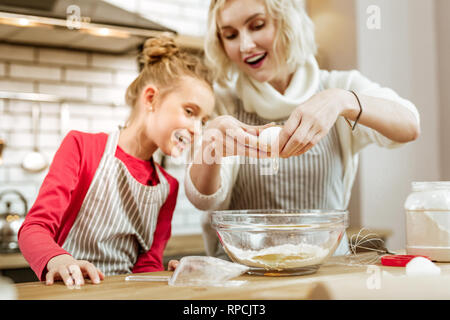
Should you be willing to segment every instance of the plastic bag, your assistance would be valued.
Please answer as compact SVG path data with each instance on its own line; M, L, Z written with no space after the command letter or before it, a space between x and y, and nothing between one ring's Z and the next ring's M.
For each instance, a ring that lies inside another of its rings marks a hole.
M172 286L232 286L244 284L246 281L230 281L230 279L237 277L248 271L249 267L239 264L208 256L190 256L181 258L180 262L171 278L169 279L168 284Z
M128 276L124 279L127 281L167 281L170 286L217 286L222 287L239 286L247 282L246 281L230 280L243 274L249 270L249 267L239 264L208 256L188 256L180 259L180 262L172 276L133 275Z

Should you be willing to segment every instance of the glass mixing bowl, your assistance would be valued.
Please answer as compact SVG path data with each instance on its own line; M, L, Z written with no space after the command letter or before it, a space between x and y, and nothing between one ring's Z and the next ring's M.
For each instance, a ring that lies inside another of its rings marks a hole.
M231 260L250 267L249 274L254 274L271 276L300 275L315 273L323 262L334 253L341 240L348 225L348 211L342 210L228 210L224 211L211 211L211 226L216 230L221 243Z

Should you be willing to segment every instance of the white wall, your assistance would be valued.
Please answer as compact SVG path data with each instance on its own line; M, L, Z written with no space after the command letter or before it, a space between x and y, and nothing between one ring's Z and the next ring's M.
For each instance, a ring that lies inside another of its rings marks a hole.
M441 146L442 153L441 158L442 178L445 180L450 181L450 92L449 88L450 78L450 21L449 17L450 13L450 1L446 0L437 0L435 9L437 20L436 18L437 32L436 39L437 39L439 63L439 86L440 96L439 94L441 112L440 116Z
M389 229L394 232L387 244L391 249L405 248L405 224L403 204L410 191L411 181L420 181L439 180L441 176L440 161L439 106L437 60L435 34L435 1L411 0L357 0L358 63L360 71L369 78L393 89L403 97L415 103L421 115L422 135L417 141L396 150L386 150L371 146L362 152L360 166L361 182L361 223L366 227ZM367 16L366 9L371 5L378 5L381 10L381 30L369 30L366 25Z

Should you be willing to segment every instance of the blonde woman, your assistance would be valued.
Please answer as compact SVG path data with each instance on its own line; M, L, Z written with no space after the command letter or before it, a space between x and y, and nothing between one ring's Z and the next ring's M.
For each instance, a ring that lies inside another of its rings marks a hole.
M382 147L393 148L416 139L420 131L419 115L413 103L400 97L391 89L382 87L366 78L358 71L321 71L315 59L316 48L313 23L307 15L301 2L290 0L212 0L209 10L208 29L205 45L206 56L215 73L216 106L220 116L208 123L208 128L222 133L222 139L204 139L202 144L203 150L229 138L231 132L235 141L248 141L233 148L223 148L224 163L195 163L189 166L185 182L186 193L191 202L200 210L231 209L318 208L347 209L358 164L358 154L365 146L374 143ZM233 156L268 156L266 148L258 149L257 136L261 128L272 122L283 126L277 142L277 154L281 157L277 174L263 176L258 165L241 162L242 158ZM206 220L204 228L208 254L224 256L215 234ZM335 254L343 254L348 249L345 237Z

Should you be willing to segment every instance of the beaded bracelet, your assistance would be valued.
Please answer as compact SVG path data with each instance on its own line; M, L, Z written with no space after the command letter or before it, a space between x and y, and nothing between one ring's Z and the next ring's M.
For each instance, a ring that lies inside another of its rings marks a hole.
M350 122L346 117L345 119L349 125L352 129L352 131L354 131L358 123L360 118L363 111L362 105L358 96L354 91L350 90L349 90L356 98L358 102L360 109L360 111L353 125L353 127Z

